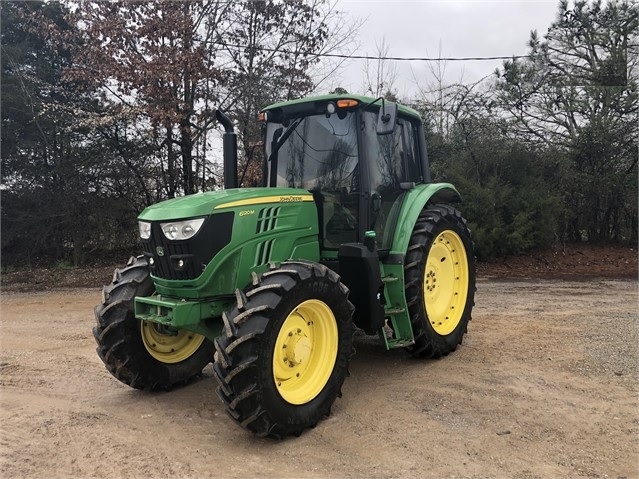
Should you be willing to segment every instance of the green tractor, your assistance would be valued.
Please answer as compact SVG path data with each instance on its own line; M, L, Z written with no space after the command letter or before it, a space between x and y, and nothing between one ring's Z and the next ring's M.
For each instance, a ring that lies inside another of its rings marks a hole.
M379 337L386 349L402 348L417 358L438 358L456 349L467 329L474 301L476 272L472 240L465 220L452 205L461 198L452 184L431 182L422 122L418 113L409 107L356 95L326 95L270 105L260 113L264 144L263 188L237 188L237 142L230 119L218 110L217 117L224 127L224 190L199 193L158 203L145 209L138 218L143 255L131 259L124 269L116 270L111 285L104 287L103 302L95 308L97 326L93 329L99 356L113 376L135 389L168 390L198 377L210 361L219 386L217 392L232 420L258 435L277 437L297 435L327 416L343 385L353 353L354 328Z

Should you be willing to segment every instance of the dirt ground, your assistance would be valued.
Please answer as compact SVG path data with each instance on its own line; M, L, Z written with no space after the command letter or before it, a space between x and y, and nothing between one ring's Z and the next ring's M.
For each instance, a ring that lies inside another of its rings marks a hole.
M279 441L257 438L231 423L215 393L216 382L208 365L202 380L170 393L144 393L125 387L108 373L94 351L92 307L100 301L99 288L2 293L0 317L0 477L86 477L371 478L513 477L524 478L581 477L639 477L638 308L637 280L595 279L584 281L479 279L473 319L463 345L446 359L422 361L408 358L402 351L385 351L376 338L356 335L356 353L342 398L336 401L331 416L300 437Z

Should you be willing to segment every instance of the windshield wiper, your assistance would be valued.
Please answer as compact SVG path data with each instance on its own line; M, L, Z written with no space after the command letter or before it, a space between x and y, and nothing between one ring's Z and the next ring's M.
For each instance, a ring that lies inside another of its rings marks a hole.
M273 142L274 143L271 150L271 154L269 156L269 162L273 160L276 156L278 152L281 147L286 141L301 122L305 117L300 117L295 119L279 137L280 138L275 138L277 134L277 131L275 132Z

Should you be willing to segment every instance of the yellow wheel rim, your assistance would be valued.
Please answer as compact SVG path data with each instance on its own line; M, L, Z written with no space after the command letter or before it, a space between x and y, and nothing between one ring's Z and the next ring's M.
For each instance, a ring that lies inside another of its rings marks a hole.
M423 279L424 303L429 321L436 332L443 336L447 335L453 332L462 318L467 299L469 280L469 266L464 245L459 235L452 230L445 230L436 237L428 255Z
M143 342L145 347L151 356L157 360L164 363L178 363L192 356L204 342L205 337L201 335L185 330L181 329L174 330L166 328L156 323L142 321L141 333Z
M330 378L336 362L338 347L338 332L336 320L332 311L324 302L317 300L307 300L298 305L286 318L279 332L275 345L273 359L273 376L279 393L283 399L292 404L299 405L307 403L315 398L322 390Z

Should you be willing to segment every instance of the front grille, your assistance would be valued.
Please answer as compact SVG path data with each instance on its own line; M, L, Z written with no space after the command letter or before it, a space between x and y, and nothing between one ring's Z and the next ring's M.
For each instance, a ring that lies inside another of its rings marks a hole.
M143 250L153 276L170 280L191 280L199 277L214 256L225 246L229 243L231 238L234 214L233 212L215 214L207 217L200 230L195 236L187 240L173 241L166 238L161 229L160 224L167 221L152 222L150 239L142 242ZM176 218L176 222L181 220Z

